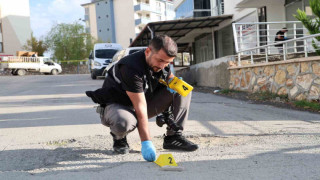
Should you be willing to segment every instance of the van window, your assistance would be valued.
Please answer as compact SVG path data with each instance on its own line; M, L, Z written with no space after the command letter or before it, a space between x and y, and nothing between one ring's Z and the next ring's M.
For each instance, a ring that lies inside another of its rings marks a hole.
M95 57L98 58L112 58L118 50L114 49L98 49L100 50L95 50Z

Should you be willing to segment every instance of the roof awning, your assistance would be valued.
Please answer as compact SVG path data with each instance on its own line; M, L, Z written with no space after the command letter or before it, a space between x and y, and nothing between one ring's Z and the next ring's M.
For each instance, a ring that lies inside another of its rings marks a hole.
M151 32L152 30L153 35L164 34L169 36L178 43L179 52L183 52L187 51L190 43L194 42L194 37L204 33L212 32L212 28L218 27L220 23L227 20L232 21L232 15L222 15L220 16L216 16L202 17L182 19L177 20L163 21L154 22L148 23L140 33L130 45L130 47L141 46L148 46L150 40L152 36Z

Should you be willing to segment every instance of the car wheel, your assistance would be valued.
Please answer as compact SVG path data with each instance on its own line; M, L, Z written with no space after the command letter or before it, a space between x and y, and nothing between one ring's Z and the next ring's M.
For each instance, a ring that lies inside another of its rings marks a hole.
M15 73L20 76L24 76L26 74L26 70L22 69L20 69Z
M11 73L13 75L17 75L17 70L12 70Z
M57 75L58 73L57 69L53 69L51 72L52 75Z
M93 72L91 72L91 78L93 79L97 79L97 77L95 73Z

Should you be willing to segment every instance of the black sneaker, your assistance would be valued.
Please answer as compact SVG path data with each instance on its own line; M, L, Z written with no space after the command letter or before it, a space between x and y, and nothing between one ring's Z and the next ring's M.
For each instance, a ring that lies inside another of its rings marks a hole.
M185 138L184 136L180 135L173 135L171 136L165 136L163 146L164 149L172 149L186 151L194 151L198 149L198 145L195 144Z
M126 137L123 138L118 140L116 138L115 140L115 135L113 133L109 133L113 136L114 145L113 143L113 148L114 152L118 153L119 154L125 154L129 153L129 145L128 145Z

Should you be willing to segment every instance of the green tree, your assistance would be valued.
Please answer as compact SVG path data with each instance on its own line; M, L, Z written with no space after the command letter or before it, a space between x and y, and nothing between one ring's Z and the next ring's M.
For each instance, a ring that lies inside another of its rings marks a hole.
M320 33L320 0L309 0L310 5L313 13L316 17L313 20L311 17L307 16L306 12L299 9L297 10L297 14L293 16L296 18L300 21L301 21L303 25L307 28L310 34L316 34ZM315 48L318 55L320 55L319 45L318 47L313 39L312 44L314 48ZM320 37L316 37L317 40L320 41Z
M74 22L76 23L69 24L63 23L54 25L49 32L46 37L46 42L49 48L53 53L53 58L59 60L80 60L84 59L88 57L90 52L93 48L94 41L90 34L85 33L85 28L80 23Z
M31 33L31 39L27 40L26 44L22 47L23 49L28 51L37 52L39 56L43 56L44 52L48 50L46 43L42 40L37 40L37 38L33 36L33 33Z

